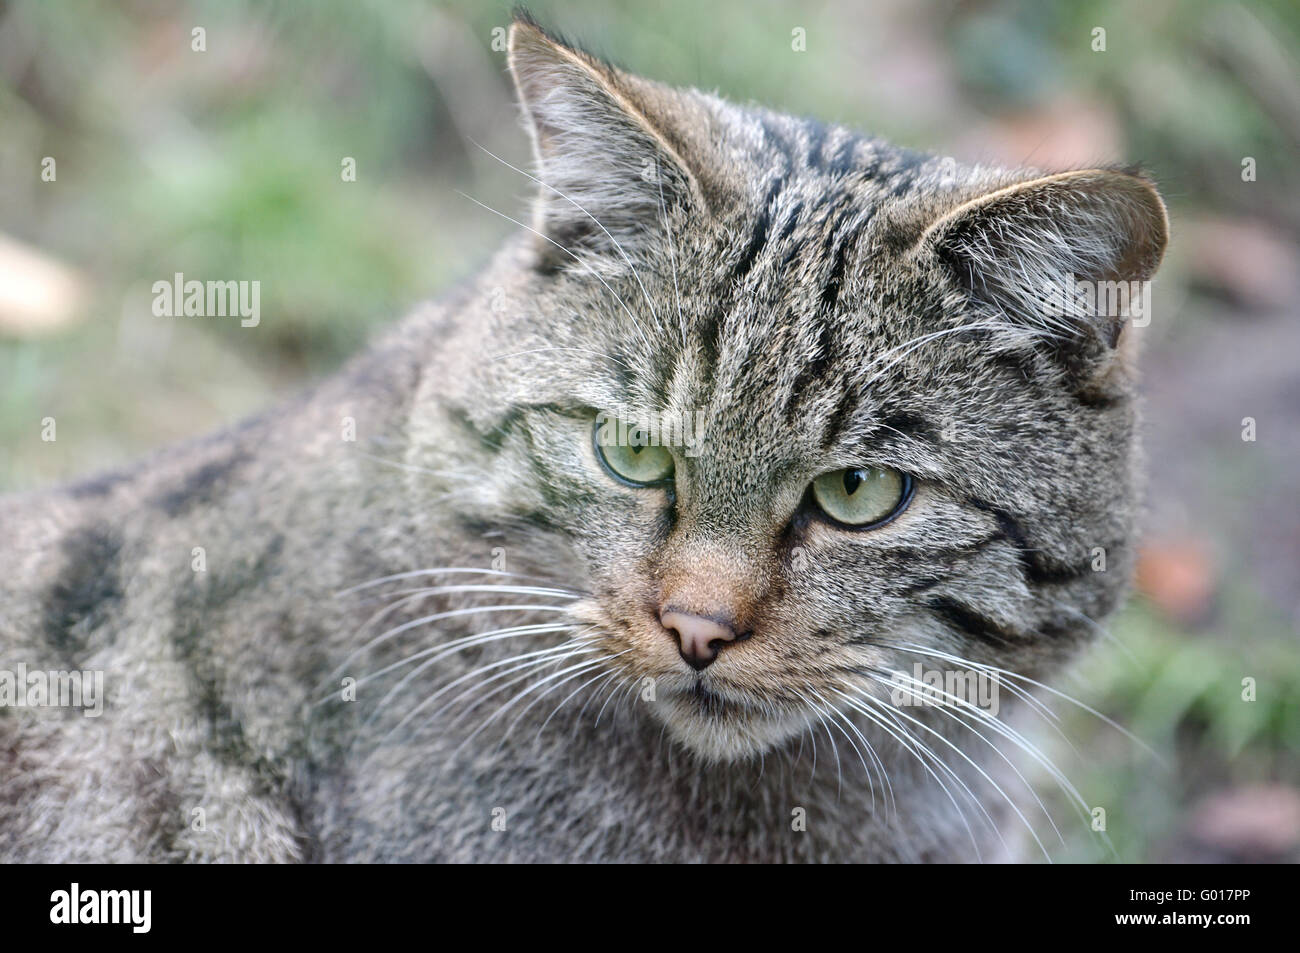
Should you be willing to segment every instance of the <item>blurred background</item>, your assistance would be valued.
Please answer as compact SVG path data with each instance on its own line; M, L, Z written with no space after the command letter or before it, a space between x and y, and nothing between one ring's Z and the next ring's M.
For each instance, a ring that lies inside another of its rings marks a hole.
M1056 860L1300 860L1300 304L1300 67L1300 4L1259 2L825 2L537 0L530 8L544 22L635 72L854 126L910 146L961 158L1050 168L1137 161L1157 179L1170 205L1174 233L1143 341L1151 504L1136 596L1064 689L1138 736L1157 757L1081 708L1058 703L1065 743L1050 752L1091 804L1104 807L1113 854L1057 803L1064 839L1052 849ZM34 488L124 463L162 444L229 424L335 368L379 327L479 267L511 226L458 194L458 190L518 218L531 184L475 147L471 140L522 167L529 157L510 94L503 49L510 8L502 2L178 2L0 2L0 492ZM153 316L151 285L179 271L189 278L261 281L261 322ZM41 440L43 418L57 419L57 441ZM340 175L345 158L355 160L355 182Z

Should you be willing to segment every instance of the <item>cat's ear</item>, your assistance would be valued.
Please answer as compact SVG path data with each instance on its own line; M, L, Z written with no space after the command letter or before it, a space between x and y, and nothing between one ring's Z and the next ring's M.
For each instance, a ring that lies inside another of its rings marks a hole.
M532 138L541 185L534 228L545 236L538 245L546 260L561 265L584 253L632 254L656 238L668 211L684 203L704 205L699 179L682 155L693 147L691 125L700 121L697 106L675 90L629 75L547 34L524 16L517 16L508 35L509 64Z
M1149 320L1150 299L1142 293L1163 257L1169 228L1164 203L1150 182L1140 175L1108 170L1089 170L1056 174L997 189L959 205L928 228L922 239L954 273L966 292L1009 321L1073 350L1102 355L1115 348L1125 326Z

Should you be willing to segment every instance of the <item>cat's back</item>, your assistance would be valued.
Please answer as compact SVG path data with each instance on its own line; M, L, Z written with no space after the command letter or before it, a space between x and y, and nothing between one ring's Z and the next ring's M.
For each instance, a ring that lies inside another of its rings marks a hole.
M360 574L383 571L366 532L390 519L386 477L401 470L377 464L386 436L401 423L416 382L411 369L420 333L406 324L329 380L261 415L212 435L161 450L137 465L46 491L0 495L0 691L10 691L0 708L0 861L303 860L307 836L297 818L292 765L300 753L300 719L317 662L340 631L330 595Z

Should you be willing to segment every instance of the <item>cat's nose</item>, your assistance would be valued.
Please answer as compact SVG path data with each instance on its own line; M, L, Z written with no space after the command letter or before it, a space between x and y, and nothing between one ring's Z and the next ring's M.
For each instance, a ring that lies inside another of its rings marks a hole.
M698 672L706 668L716 659L720 647L737 639L737 635L732 625L715 619L691 613L669 609L661 612L659 616L662 626L678 639L681 657Z

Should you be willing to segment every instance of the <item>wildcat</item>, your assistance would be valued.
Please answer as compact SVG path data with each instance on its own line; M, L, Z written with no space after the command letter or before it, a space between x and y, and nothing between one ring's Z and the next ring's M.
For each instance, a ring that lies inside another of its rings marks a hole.
M225 433L162 453L135 469L0 502L0 669L103 672L106 700L99 718L68 708L0 708L0 858L12 861L610 861L991 860L1017 856L1044 819L1011 754L1038 751L1020 730L1040 715L1038 695L1123 598L1133 557L1137 472L1134 323L1079 296L1048 308L1046 290L1072 283L1149 280L1167 243L1165 208L1148 179L1128 171L1092 169L1056 173L963 166L823 125L644 80L607 65L519 16L510 30L509 63L538 160L535 213L476 279L416 313L311 394ZM924 671L967 672L1000 686L997 713L944 691L918 706L897 690Z

